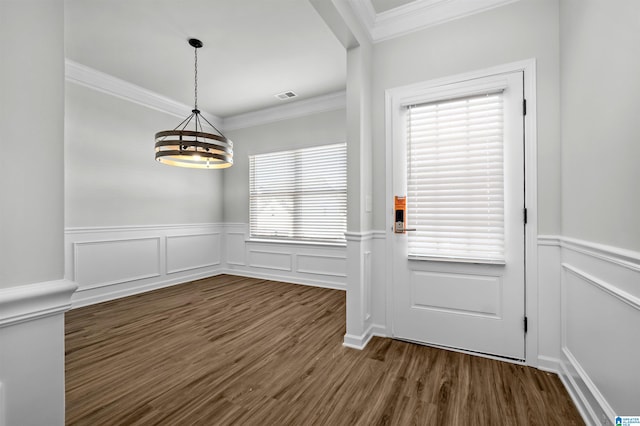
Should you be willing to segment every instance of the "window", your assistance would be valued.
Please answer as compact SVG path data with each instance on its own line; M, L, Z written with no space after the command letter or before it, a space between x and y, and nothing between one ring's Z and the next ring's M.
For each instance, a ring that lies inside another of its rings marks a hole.
M409 106L407 110L407 216L411 227L418 231L408 235L408 253L410 257L450 258L498 262L504 262L504 175L503 152L503 92L486 94Z
M250 236L260 238L343 242L346 229L347 191L346 144L342 143L295 150L253 155L249 155L250 169Z

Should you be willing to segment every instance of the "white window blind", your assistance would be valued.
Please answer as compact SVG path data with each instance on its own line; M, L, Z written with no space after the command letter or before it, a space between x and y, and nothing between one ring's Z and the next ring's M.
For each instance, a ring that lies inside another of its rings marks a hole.
M323 241L343 241L346 230L347 195L347 173L346 144L342 143L288 151L250 155L250 233L251 237Z
M492 263L504 261L504 177L503 154L503 96L501 92L411 106L407 110L408 157L407 202L407 215L408 227L418 230L408 234L408 257L441 258L445 260L475 261Z

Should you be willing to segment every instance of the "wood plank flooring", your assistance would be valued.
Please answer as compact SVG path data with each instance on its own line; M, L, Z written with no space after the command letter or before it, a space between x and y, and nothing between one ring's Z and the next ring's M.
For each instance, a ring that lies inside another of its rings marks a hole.
M224 275L70 311L66 317L66 419L68 425L434 425L578 425L584 424L557 376L531 368L388 339L374 338L363 352L341 346L345 328L345 293L340 291Z

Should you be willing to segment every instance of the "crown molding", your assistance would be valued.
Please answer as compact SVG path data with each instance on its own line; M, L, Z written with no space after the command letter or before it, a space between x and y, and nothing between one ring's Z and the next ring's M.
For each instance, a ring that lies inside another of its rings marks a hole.
M176 101L149 90L99 71L76 62L69 59L65 59L65 75L66 81L73 83L104 93L159 111L183 119L190 113L193 107ZM212 114L202 111L202 115L213 124L217 127L222 125L222 119Z
M401 36L433 26L441 24L460 18L505 5L520 0L417 0L402 6L380 13L376 13L370 0L348 0L349 5L358 17L359 21L368 30L371 40L375 43Z
M192 107L176 101L144 88L70 60L65 59L65 75L66 81L76 84L132 102L180 118L185 118ZM341 91L304 100L297 101L256 111L223 118L214 115L203 111L203 116L217 127L225 131L248 127L339 109L346 107L346 91Z
M222 127L225 131L234 130L300 117L323 112L346 108L346 91L341 91L304 100L296 101L279 106L267 108L253 112L246 113L228 117L224 119Z

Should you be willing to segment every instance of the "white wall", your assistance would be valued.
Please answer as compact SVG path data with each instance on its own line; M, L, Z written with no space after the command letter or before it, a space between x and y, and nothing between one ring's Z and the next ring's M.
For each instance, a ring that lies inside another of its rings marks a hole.
M290 119L225 132L226 136L234 142L234 166L224 170L224 195L222 204L224 211L223 217L225 222L236 223L249 223L249 170L248 155L328 144L346 142L346 111L341 109Z
M2 151L0 158L0 180L2 184L0 216L0 288L63 277L63 254L60 249L63 243L63 170L64 58L62 1L25 1L2 0L0 5L0 136Z
M558 0L522 0L511 4L387 41L375 45L373 60L374 77L373 82L373 123L374 145L373 150L374 186L374 229L383 230L385 222L385 207L384 191L376 189L385 187L384 173L385 163L384 99L386 89L532 58L537 59L538 143L538 185L539 229L541 233L555 233L560 231L560 201L559 184L560 178L559 55Z
M599 1L595 0L563 0L561 4L562 132L562 189L563 203L562 227L564 235L633 250L640 251L640 225L637 218L640 207L640 168L638 164L640 157L640 121L638 117L638 98L640 87L640 2L632 0Z
M637 110L640 85L640 3L633 0L600 1L596 0L560 0L560 16L562 147L562 233L559 257L561 269L556 296L560 306L560 360L566 380L586 418L595 423L611 424L614 416L640 412L640 391L637 384L640 380L637 358L640 348L638 329L640 322L640 229L637 212L640 207L640 169L637 164L640 153L638 138L640 127Z
M179 123L180 118L72 83L67 83L65 94L66 107L65 130L65 203L66 227L122 226L128 225L187 224L220 222L222 218L222 171L178 168L161 164L154 159L154 133L173 128Z

